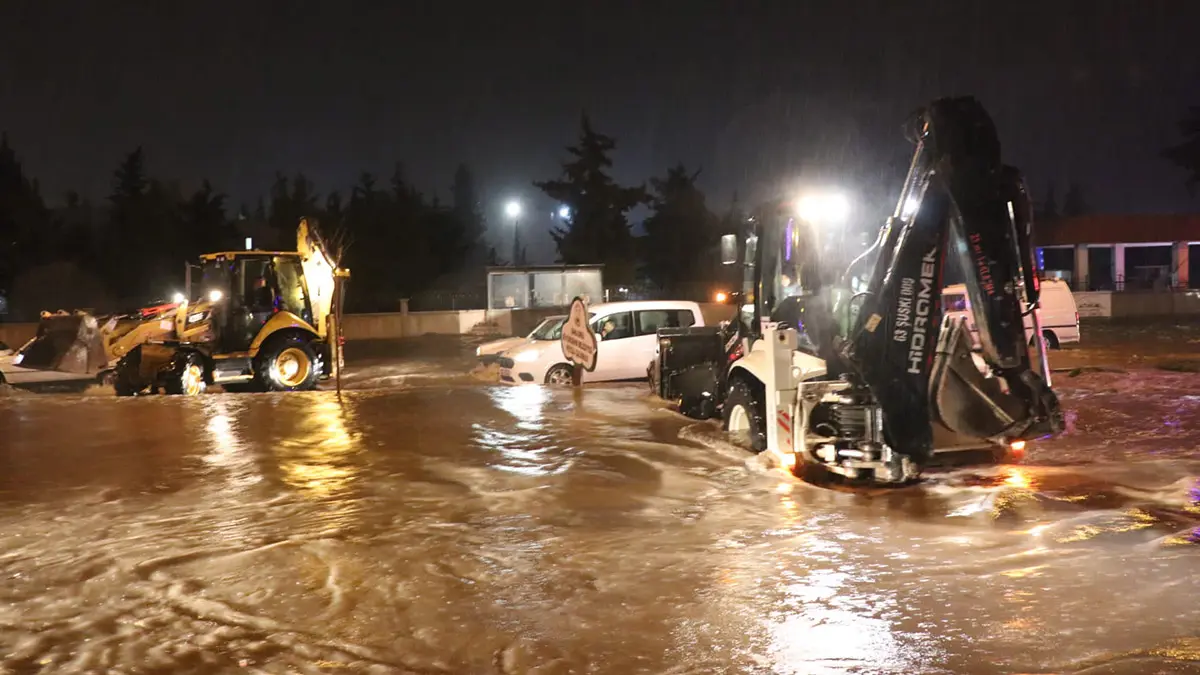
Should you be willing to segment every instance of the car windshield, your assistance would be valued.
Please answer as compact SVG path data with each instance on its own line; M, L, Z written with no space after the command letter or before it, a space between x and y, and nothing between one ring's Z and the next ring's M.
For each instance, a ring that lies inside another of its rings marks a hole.
M562 326L565 321L566 317L551 317L538 326L530 335L531 339L544 341L561 339L562 330Z

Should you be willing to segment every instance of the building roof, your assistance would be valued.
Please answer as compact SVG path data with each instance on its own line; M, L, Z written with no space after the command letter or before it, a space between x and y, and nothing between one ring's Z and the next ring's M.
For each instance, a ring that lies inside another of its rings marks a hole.
M1164 215L1153 214L1145 215L1088 215L1061 219L1037 226L1035 234L1035 246L1055 246L1085 244L1136 244L1185 242L1200 242L1200 214Z
M486 271L491 274L518 274L534 272L561 272L602 269L604 264L583 264L563 265L559 265L501 266L487 266Z

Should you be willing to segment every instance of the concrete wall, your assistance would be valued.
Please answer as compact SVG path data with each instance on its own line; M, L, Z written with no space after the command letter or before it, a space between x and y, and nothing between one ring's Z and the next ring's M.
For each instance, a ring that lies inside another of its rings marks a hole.
M1131 291L1112 294L1112 318L1124 318L1193 315L1200 314L1200 292L1158 292L1148 291L1144 292Z
M1112 291L1085 291L1083 292L1073 292L1079 316L1089 318L1107 318L1113 316Z
M468 334L473 332L484 335L526 335L546 317L566 313L566 308L538 308L519 310L474 310L348 314L343 318L343 331L347 340L373 340L392 339L432 334ZM15 350L36 335L37 323L0 323L0 340ZM708 303L701 305L705 323L712 325L732 317L735 309L732 305Z
M15 350L19 348L36 335L38 323L0 323L0 341L8 345L8 347Z
M475 310L349 314L343 318L343 331L347 340L385 340L434 334L526 335L547 316L565 313L564 308L540 308L523 310ZM36 334L37 323L0 323L0 339L14 349L22 345ZM702 314L707 325L714 325L733 316L737 308L727 304L701 303ZM1200 313L1200 297L1192 299L1195 313ZM1182 294L1157 294L1166 296Z
M347 340L386 339L415 336L427 334L469 334L477 325L485 322L488 313L484 310L462 310L453 311L409 312L358 314L347 314L343 320L343 332Z

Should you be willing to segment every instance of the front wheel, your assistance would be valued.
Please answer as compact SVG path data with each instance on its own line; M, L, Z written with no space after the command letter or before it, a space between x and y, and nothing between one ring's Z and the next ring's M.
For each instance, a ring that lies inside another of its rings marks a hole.
M198 354L192 353L181 356L164 383L164 388L167 394L174 395L196 396L202 394L206 389L204 360Z
M260 354L257 360L256 374L261 384L270 391L294 391L315 389L319 375L318 357L310 341L298 336L288 336L281 339L270 341Z
M756 452L761 452L766 449L765 404L756 393L755 388L745 380L740 378L733 381L723 408L723 426L726 431L735 433L744 432L749 434L750 448Z
M545 384L558 387L568 387L573 385L573 368L566 364L559 364L552 367L547 373L545 377Z

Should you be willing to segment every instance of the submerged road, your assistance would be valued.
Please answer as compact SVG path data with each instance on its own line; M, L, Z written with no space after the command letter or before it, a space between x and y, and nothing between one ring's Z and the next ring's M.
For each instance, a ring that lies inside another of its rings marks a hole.
M647 396L644 385L594 387L582 392L488 386L445 357L364 365L348 375L346 393L208 395L193 399L11 394L0 399L0 673L258 672L451 673L1200 673L1200 555L1193 530L1200 526L1199 374L1139 370L1063 375L1058 385L1070 411L1071 432L1060 440L1031 448L1025 464L936 474L921 485L898 490L852 491L811 486L771 469L726 441L714 425L681 419Z

